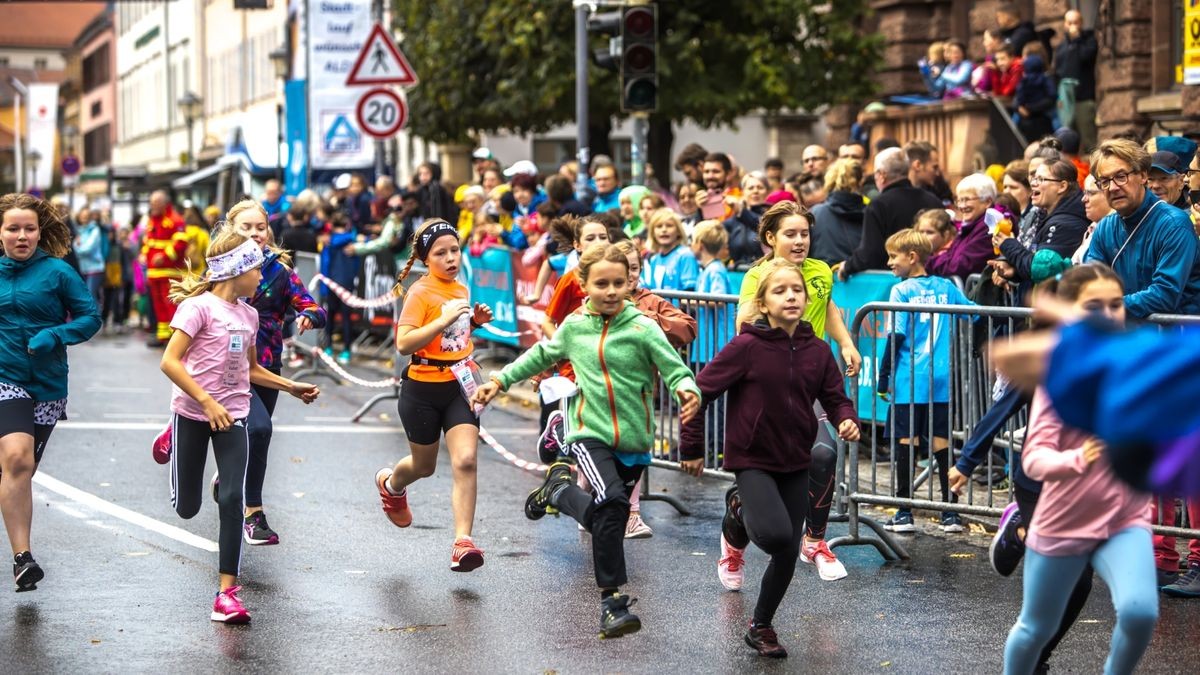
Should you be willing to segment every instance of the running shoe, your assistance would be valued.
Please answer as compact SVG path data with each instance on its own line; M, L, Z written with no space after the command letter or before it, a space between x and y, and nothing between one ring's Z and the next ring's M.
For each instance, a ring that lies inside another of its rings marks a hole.
M336 360L340 365L346 365L350 364L352 358L351 351L345 350L340 352Z
M538 446L539 458L542 463L548 465L554 463L559 456L566 454L566 444L564 439L565 417L560 410L555 410L548 417L546 426L538 440Z
M1177 582L1180 576L1179 572L1173 572L1168 570L1164 570L1160 568L1156 568L1157 585L1160 590L1165 587L1173 584Z
M1025 552L1025 543L1017 536L1017 531L1022 524L1018 503L1012 502L1004 509L996 532L989 547L989 560L993 569L1002 576L1008 577L1014 572Z
M721 556L718 562L718 577L723 587L730 591L740 591L744 578L744 550L736 548L728 543L723 533L720 538Z
M250 545L275 545L279 543L278 534L269 526L264 512L260 510L244 518L244 541Z
M572 481L570 463L560 461L553 464L549 467L544 484L530 493L526 501L524 511L527 518L531 520L539 520L548 513L557 515L558 511L554 507L554 500Z
M1173 583L1162 587L1162 592L1168 596L1182 598L1195 598L1200 597L1200 563L1194 562L1189 565L1188 571L1183 574Z
M475 546L471 537L460 537L453 543L450 570L458 572L470 572L484 565L484 552Z
M653 535L653 531L644 521L638 512L631 512L627 522L627 526L625 534L625 539L638 539L651 538Z
M744 638L746 644L755 649L760 656L771 658L787 658L787 651L779 642L775 630L769 625L759 625L752 622Z
M820 578L825 581L834 581L845 578L848 574L844 566L832 552L825 540L809 540L805 538L802 543L801 552L801 561L808 564L815 564Z
M407 487L398 494L392 492L389 484L393 472L392 468L382 468L376 473L375 481L382 503L382 508L386 516L395 526L403 528L411 525L413 517L407 502Z
M884 530L900 533L915 533L916 529L911 511L900 510L892 517L887 520L884 525Z
M16 593L37 590L37 583L44 578L44 572L28 550L14 555L13 573Z
M736 483L725 492L725 514L723 518L722 531L731 533L734 538L748 545L749 539L742 520L740 499Z
M941 513L940 528L943 532L950 533L961 533L965 531L962 519L958 513L950 511L946 511Z
M165 464L169 463L172 451L172 423L168 423L167 425L154 440L152 444L152 455L154 460L159 464Z
M216 596L210 617L212 621L233 624L244 624L250 622L250 616L237 595L241 588L240 586L235 586L223 591L219 591Z
M631 599L628 595L614 594L603 599L601 605L601 628L600 639L619 637L636 632L641 628L640 618L629 611L629 607L636 603L636 599Z

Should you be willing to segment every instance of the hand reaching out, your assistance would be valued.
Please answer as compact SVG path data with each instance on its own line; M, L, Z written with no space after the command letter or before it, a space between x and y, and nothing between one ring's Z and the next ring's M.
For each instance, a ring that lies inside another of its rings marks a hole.
M309 404L316 400L320 393L319 389L316 385L302 382L292 382L288 390L288 393L301 400L306 404Z
M700 398L694 391L680 389L676 391L680 401L680 416L681 424L686 424L699 412L700 404Z
M472 320L475 325L479 326L491 322L494 318L492 310L487 306L478 302L474 307Z
M472 397L471 402L474 405L487 406L498 394L500 390L500 386L494 379L481 385L477 388L475 393Z
M860 439L861 435L859 424L854 419L846 419L841 422L838 428L838 434L841 439L850 442L856 442Z

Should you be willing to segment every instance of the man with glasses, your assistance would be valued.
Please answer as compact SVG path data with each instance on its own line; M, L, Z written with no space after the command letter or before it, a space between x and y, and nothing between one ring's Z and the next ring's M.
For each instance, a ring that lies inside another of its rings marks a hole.
M820 145L810 145L805 148L802 154L803 173L806 178L819 178L823 183L829 160L828 151Z
M1163 201L1146 188L1151 165L1151 156L1139 144L1123 139L1113 139L1102 143L1093 155L1091 164L1096 183L1115 212L1105 217L1097 226L1084 262L1098 261L1112 266L1124 283L1127 314L1142 320L1154 313L1200 314L1200 246L1187 213Z

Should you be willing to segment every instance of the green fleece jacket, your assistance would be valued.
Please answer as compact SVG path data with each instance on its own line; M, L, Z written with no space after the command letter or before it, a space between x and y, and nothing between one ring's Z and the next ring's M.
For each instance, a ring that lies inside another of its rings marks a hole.
M699 394L699 389L691 372L656 323L627 301L623 309L611 318L606 318L591 309L590 303L566 318L550 342L538 343L493 377L504 390L564 360L572 361L579 391L572 404L568 443L587 438L599 440L619 452L644 456L621 458L628 465L648 463L654 435L653 402L656 369L661 374L670 391L675 392L681 388Z

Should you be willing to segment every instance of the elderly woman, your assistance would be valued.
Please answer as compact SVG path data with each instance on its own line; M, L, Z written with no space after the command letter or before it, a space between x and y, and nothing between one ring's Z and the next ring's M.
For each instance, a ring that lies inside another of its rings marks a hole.
M1044 213L1048 214L1039 227L1032 246L1027 246L1010 235L1002 232L994 233L992 244L999 249L1010 267L1011 273L1005 275L1011 280L1041 282L1046 273L1038 271L1047 266L1035 264L1040 251L1047 250L1054 251L1061 258L1069 259L1080 244L1090 224L1085 211L1081 190L1078 186L1078 171L1072 161L1061 159L1044 161L1030 179L1031 201Z
M987 262L995 256L989 226L985 219L998 194L995 182L985 174L977 173L963 178L957 185L957 206L960 214L959 234L950 247L933 255L925 267L932 274L947 277L958 277L964 280L972 274L982 273L987 266ZM993 210L992 220L1002 218L1001 213Z
M768 180L762 172L755 171L746 174L741 180L740 186L748 209L757 215L761 216L769 206L766 201L769 191Z
M812 210L814 221L810 256L832 265L840 264L849 258L861 242L865 207L863 196L860 192L864 173L862 163L856 159L846 158L835 161L826 172L824 187L828 195L826 201L815 206Z

